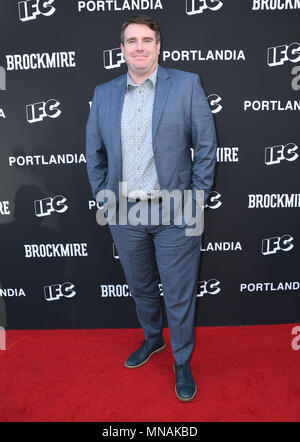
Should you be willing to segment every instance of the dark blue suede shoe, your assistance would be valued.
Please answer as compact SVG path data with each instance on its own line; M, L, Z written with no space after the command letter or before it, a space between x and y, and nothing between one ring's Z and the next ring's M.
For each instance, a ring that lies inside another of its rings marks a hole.
M176 378L175 391L177 398L181 401L191 401L194 397L197 391L197 387L193 378L189 364L189 363L182 365L177 365L175 360L173 367L175 375L176 373Z
M140 348L133 352L124 363L125 367L130 368L135 368L140 366L147 362L152 355L161 351L166 347L162 336L158 341L149 341L145 340L142 344Z

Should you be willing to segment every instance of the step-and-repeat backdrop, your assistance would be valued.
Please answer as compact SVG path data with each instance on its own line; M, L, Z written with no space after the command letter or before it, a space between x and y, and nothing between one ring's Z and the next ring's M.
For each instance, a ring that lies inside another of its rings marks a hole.
M300 188L299 184L300 102L300 0L49 0L0 0L0 23L1 46L0 65L0 326L10 329L61 328L122 328L139 327L135 313L135 307L107 226L101 227L96 222L96 204L92 196L86 172L85 129L95 86L125 73L127 69L120 51L120 28L125 19L135 14L149 14L158 22L162 31L161 65L199 74L215 120L218 140L217 166L214 186L205 209L205 226L197 292L197 325L237 325L299 322L300 318L299 239ZM163 304L163 286L159 287Z

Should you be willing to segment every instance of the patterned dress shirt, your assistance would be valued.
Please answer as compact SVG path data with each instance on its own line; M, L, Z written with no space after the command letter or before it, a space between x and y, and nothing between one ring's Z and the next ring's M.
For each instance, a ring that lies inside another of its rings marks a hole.
M157 67L152 74L140 85L135 84L127 73L127 84L122 111L121 122L122 165L122 181L127 183L127 193L125 185L122 188L122 195L133 199L138 198L143 199L156 196L159 189L159 184L154 159L152 141L152 117L156 83L157 77Z

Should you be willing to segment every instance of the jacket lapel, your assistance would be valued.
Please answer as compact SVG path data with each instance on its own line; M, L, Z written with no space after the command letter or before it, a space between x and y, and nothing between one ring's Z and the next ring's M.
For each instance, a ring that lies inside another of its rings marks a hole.
M113 144L119 156L121 165L121 116L127 81L127 74L123 74L113 87L111 99L111 131ZM154 146L154 140L159 122L163 112L171 84L172 83L169 75L166 69L158 65L157 82L153 107L152 126L152 134L153 148Z
M111 101L111 113L110 117L111 123L111 131L113 144L118 155L120 155L120 165L121 163L121 116L123 103L126 89L127 79L126 74L121 76L114 86L112 90Z
M153 108L152 127L152 136L153 148L154 146L154 141L158 125L163 112L171 84L171 80L169 75L166 69L158 65L157 80L155 95Z

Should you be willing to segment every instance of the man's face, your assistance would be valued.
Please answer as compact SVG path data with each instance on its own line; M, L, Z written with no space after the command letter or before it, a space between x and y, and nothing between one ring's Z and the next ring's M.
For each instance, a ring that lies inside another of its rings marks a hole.
M146 25L142 24L129 24L125 30L124 37L124 45L121 43L122 52L128 67L129 72L131 72L137 75L143 75L151 74L158 62L158 56L160 48L160 42L156 43L155 32Z

